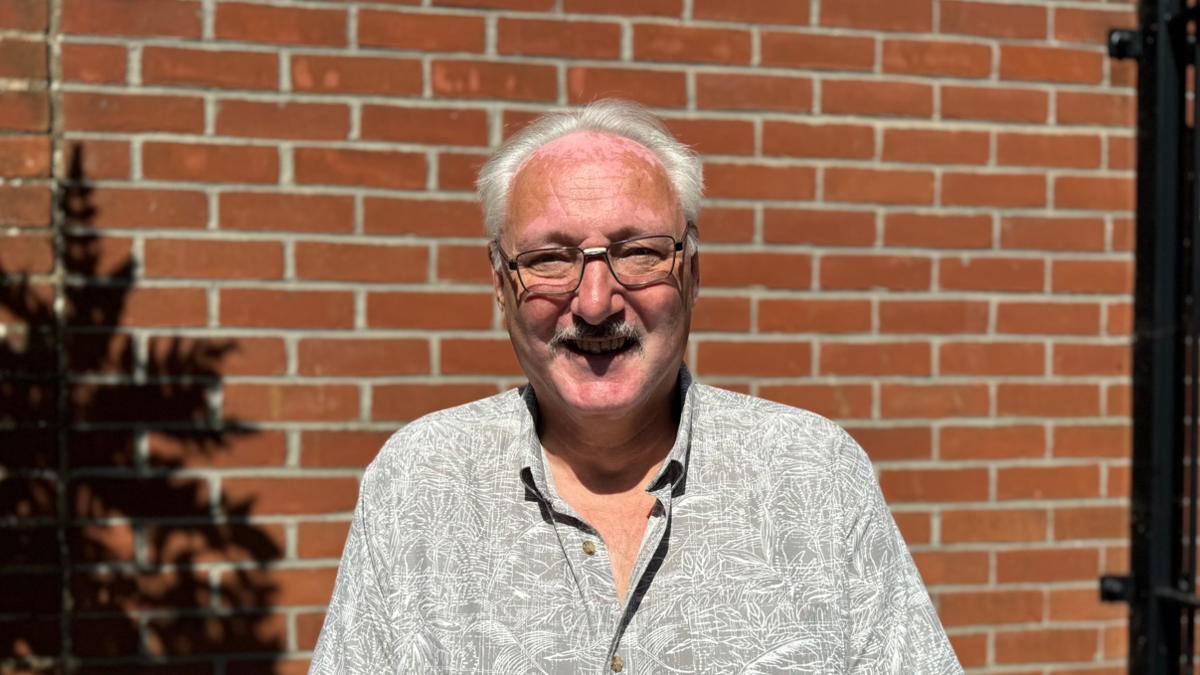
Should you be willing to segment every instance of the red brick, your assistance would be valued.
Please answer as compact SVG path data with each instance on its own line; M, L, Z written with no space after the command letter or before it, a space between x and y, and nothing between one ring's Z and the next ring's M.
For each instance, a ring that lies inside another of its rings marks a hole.
M149 357L152 364L169 364L181 353L202 353L212 350L220 351L220 363L212 366L213 370L222 375L284 375L287 369L287 356L282 338L265 338L239 337L228 341L220 340L215 343L211 340L160 336L154 336L149 339Z
M49 176L51 161L50 153L51 149L50 138L46 136L2 136L0 140L0 176L7 178L36 178Z
M999 78L1006 80L1017 80L1088 84L1099 84L1103 78L1104 55L1100 52L1056 47L1013 44L1001 44Z
M920 40L886 40L883 44L882 66L885 73L893 73L936 76L950 76L968 78L981 78L989 76L992 69L992 51L989 46L975 43Z
M1046 449L1046 434L1044 428L1039 426L1013 426L1009 427L943 427L940 432L939 441L939 457L944 460L967 459L1003 459L1023 457L1044 457Z
M870 30L895 31L928 33L932 31L932 2L928 0L839 0L838 2L821 5L820 25Z
M1047 513L1042 510L1027 509L1029 510L978 510L944 511L942 515L942 539L944 543L987 542L1017 542L1045 540L1047 533Z
M1123 539L1129 537L1129 508L1121 506L1099 506L1095 507L1057 508L1054 514L1055 540L1092 539Z
M492 270L488 253L486 247L482 246L456 245L441 243L438 248L438 265L436 273L439 280L486 284L492 282Z
M942 289L951 290L982 290L1016 292L1041 292L1045 286L1045 262L1039 258L992 258L978 257L968 258L959 256L943 258L939 265L939 284Z
M373 283L403 283L423 282L427 280L429 251L426 246L387 246L375 244L308 242L297 242L295 252L296 277L303 279L350 281Z
M441 342L441 373L449 375L477 374L498 375L522 375L523 373L508 339L457 339L443 338Z
M480 235L483 230L481 213L477 203L459 200L407 200L367 197L364 201L364 230L368 233L391 234L412 234L434 236L462 236L471 237Z
M156 0L63 0L60 12L63 32L89 35L169 36L195 38L201 37L201 3L197 1L163 2Z
M649 106L658 107L684 107L687 103L686 75L681 72L654 71L619 68L606 68L575 66L567 69L567 92L569 102L573 104L585 104L599 99L613 97L627 98Z
M682 0L564 0L563 11L571 13L662 16L679 18L682 13Z
M557 97L557 79L554 66L477 61L448 61L441 60L433 62L431 75L433 95L453 98L493 98L528 101L554 101Z
M987 133L963 131L944 131L920 129L887 129L884 136L883 151L883 159L888 161L947 164L983 164L988 161L990 153L990 139Z
M1097 632L1095 628L1077 629L1061 629L1039 628L1030 630L997 632L995 639L995 658L998 663L1027 663L1049 661L1091 661L1095 656L1098 645Z
M826 300L770 299L765 298L759 301L758 329L763 332L789 332L838 333L870 331L872 323L871 304L869 300Z
M130 176L130 143L126 141L113 141L93 139L76 139L67 142L64 151L74 167L76 160L82 177L90 180L113 179L124 179Z
M1049 592L1049 617L1051 621L1089 621L1122 619L1127 617L1128 609L1120 604L1102 601L1095 589L1054 589Z
M399 189L420 189L425 187L426 179L425 154L393 151L380 151L328 148L297 148L294 153L296 183L304 184L324 184L379 187Z
M982 584L988 582L989 572L989 557L987 551L930 551L926 552L913 552L912 557L926 586L934 586L942 584Z
M872 414L872 394L870 385L789 385L767 386L760 386L759 394L762 398L814 412L820 415L835 419L870 418Z
M215 33L217 39L282 44L300 44L336 47L347 45L346 14L345 10L326 10L223 2L216 8Z
M1048 26L1047 9L1039 6L998 4L985 2L966 2L954 0L944 0L939 7L939 28L941 32L1007 38L1044 39L1048 36Z
M283 248L281 242L162 239L149 239L144 242L143 273L149 277L208 279L281 279L283 275Z
M1000 468L997 473L997 500L1015 499L1029 499L1034 500L1084 498L1100 496L1100 472L1097 464L1087 466L1053 466L1047 467L1035 466Z
M908 502L945 502L984 501L988 499L989 483L988 468L971 468L969 469L916 469L882 470L879 475L879 483L885 497L889 504Z
M915 83L868 80L827 80L822 83L822 111L831 114L851 114L931 118L933 111L933 91L930 85Z
M884 333L985 333L988 326L988 303L977 301L953 300L884 300L879 303L879 332Z
M687 119L664 119L674 137L702 155L727 154L742 155L751 155L755 153L754 126L752 122L743 120Z
M1055 9L1054 30L1054 39L1065 42L1074 42L1107 45L1109 30L1118 28L1137 29L1137 16L1133 10L1121 8L1091 9L1060 7Z
M1000 244L1002 248L1057 251L1103 251L1105 247L1105 225L1102 219L1083 219L1020 217L1007 217L1001 220Z
M942 178L942 203L948 205L1009 207L1014 208L1042 207L1046 202L1046 177L1039 174L987 174L945 173Z
M258 653L278 651L287 639L287 617L282 614L237 614L226 616L201 615L150 618L146 623L146 652L154 656L241 653ZM280 671L272 675L299 675L296 669L284 669L281 664ZM236 660L227 671L230 675L238 675ZM189 670L187 675L201 675L210 671ZM179 666L168 666L174 672ZM240 675L252 675L243 671Z
M1128 336L1132 333L1133 313L1133 307L1131 303L1109 303L1105 330L1110 335Z
M1105 491L1104 496L1129 498L1131 490L1131 467L1128 465L1109 465Z
M1037 343L973 343L947 343L942 345L939 357L939 371L945 375L1041 375L1045 373L1044 347Z
M806 289L812 287L811 259L808 255L772 252L754 253L715 252L703 254L703 282L706 287L743 287L762 286L768 288L791 289Z
M368 294L367 302L368 325L373 328L462 329L486 329L492 325L494 297L487 293L451 293L380 292Z
M9 91L0 93L0 130L13 131L29 131L40 132L49 130L50 120L50 102L45 92L31 91Z
M801 243L836 246L872 246L876 238L874 213L867 211L837 211L806 209L766 209L764 213L763 240L774 243Z
M731 331L748 332L750 328L750 301L746 298L736 298L715 296L707 296L699 299L693 310L691 320L691 331Z
M931 373L930 345L926 343L836 343L826 342L821 345L819 372L823 375L927 375Z
M5 203L5 208L0 210L0 225L21 227L32 226L42 227L50 225L51 213L51 192L46 186L36 185L9 186L0 186L0 203Z
M745 30L652 24L638 24L634 26L633 45L634 59L641 61L660 61L736 64L749 65L751 57L751 33Z
M0 269L6 274L39 274L50 273L54 267L53 241L50 237L38 235L5 234L0 236Z
M705 164L706 192L709 197L756 199L812 200L815 196L816 171L810 167L783 167L746 164Z
M704 241L717 242L747 242L752 240L754 235L754 212L750 209L727 207L706 207L702 220L697 224L701 232L701 237Z
M348 233L353 230L354 209L353 198L344 196L273 193L249 193L225 192L220 195L220 224L222 229L247 230L280 230L287 231Z
M291 79L293 88L297 91L321 93L349 93L376 94L388 96L409 96L418 95L422 92L423 75L419 60L375 57L353 57L315 54L303 54L291 56Z
M210 145L176 143L148 142L143 147L143 170L146 178L170 181L230 182L249 183L276 183L279 177L278 151L274 148L259 146Z
M928 459L932 454L932 436L928 427L919 427L851 428L846 429L864 449L872 461L879 461L903 459Z
M493 384L399 384L397 385L377 385L373 387L372 406L372 418L376 420L414 420L427 414L495 395L499 392Z
M1108 168L1119 170L1132 170L1136 169L1137 154L1136 139L1131 137L1108 136Z
M1073 426L1055 426L1054 431L1054 442L1053 455L1057 457L1127 457L1131 456L1132 432L1129 426L1123 425L1089 426Z
M357 499L358 491L357 481L351 477L311 478L235 478L227 477L222 480L222 494L228 501L248 505L249 515L266 514L315 514L353 511Z
M510 9L530 11L540 11L547 12L552 10L554 6L554 0L434 0L433 4L440 6L468 7L483 8ZM420 4L415 2L411 4Z
M220 104L216 124L217 133L223 135L269 138L337 140L345 139L349 132L349 109L342 104L283 103L231 100L222 100Z
M1088 135L1063 135L1008 133L998 133L997 138L997 162L1001 165L1056 167L1075 168L1099 168L1101 159L1100 137Z
M696 106L702 109L770 110L791 113L811 111L813 102L813 88L811 79L782 76L769 76L733 75L710 73L696 74Z
M808 342L727 342L704 341L699 343L697 350L696 372L704 376L723 375L738 375L772 377L806 376L812 373L812 348Z
M184 467L218 468L260 466L283 466L287 457L287 438L285 432L249 432L243 435L229 435L222 439L223 445L215 450L196 443L190 438L180 438L162 433L151 434L149 440L149 460L152 465L175 468Z
M355 431L305 431L301 437L301 464L306 467L365 467L373 460L393 432ZM342 544L345 540L345 529L350 523L335 524L342 532L341 539L337 542L337 551L334 555L340 555ZM306 524L300 525L302 545ZM302 554L301 557L322 557Z
M865 37L815 35L786 32L763 31L760 36L761 61L764 66L790 67L809 69L830 69L840 71L873 71L875 59L875 39ZM802 3L788 3L795 8L803 7ZM753 5L738 4L745 7L760 7L757 3Z
M1055 179L1054 188L1055 207L1066 209L1074 209L1132 211L1135 205L1135 182L1133 178L1114 178L1087 176L1060 176Z
M67 43L62 45L61 63L63 80L93 84L124 84L127 76L126 56L128 51L124 45L108 45Z
M1046 582L1083 580L1094 581L1100 573L1098 551L1093 548L1072 548L1068 549L1034 549L999 551L996 554L996 574L998 583Z
M89 287L72 289L68 294L68 313L71 324L92 326L109 325L134 326L204 326L207 322L208 306L206 294L202 288L149 288ZM114 315L121 302L125 303L119 316ZM88 309L86 317L81 313ZM113 308L112 313L106 308Z
M1100 399L1098 386L1088 384L1018 384L1000 383L997 388L997 414L1001 416L1064 417L1094 416L1099 414Z
M1055 292L1066 293L1111 293L1132 294L1134 284L1134 271L1132 261L1124 260L1073 260L1054 260L1052 266L1052 288Z
M777 25L807 25L809 21L809 7L803 4L786 0L768 0L752 3L745 3L738 0L694 0L692 11L692 18L706 20L743 23L759 23Z
M1100 318L1099 305L1087 303L1064 303L1010 302L998 304L996 331L1001 333L1050 334L1070 334L1091 335L1099 333Z
M445 191L452 190L474 192L478 173L488 158L488 154L440 152L438 159L438 189Z
M763 122L763 154L768 156L777 155L800 157L819 157L857 159L872 159L875 155L875 132L872 127L863 125L831 124L811 124L768 120Z
M934 173L927 171L909 171L830 167L825 170L825 198L829 201L894 204L932 204L934 197Z
M221 324L227 326L294 328L304 327L323 328L353 328L353 298L351 292L335 291L303 291L227 288L221 290Z
M361 134L364 139L370 139L431 144L488 146L488 124L486 111L480 110L469 110L395 107L389 106L365 105L362 110Z
M931 261L927 258L907 256L824 255L820 262L820 286L825 289L844 289L867 290L877 288L885 288L891 290L927 290L931 283Z
M888 214L885 222L884 241L886 246L932 248L991 248L992 230L991 218L987 216L968 216L937 214L896 213Z
M485 26L483 17L473 16L390 12L363 10L358 19L358 41L362 46L425 51L483 52L485 43Z
M1118 93L1074 92L1056 92L1056 119L1061 124L1076 124L1132 127L1136 121L1136 96Z
M348 536L350 525L350 521L335 521L331 522L303 522L298 525L297 536L297 555L302 558L340 558L343 552L345 543ZM326 600L318 600L315 604L324 604Z
M87 219L95 227L138 228L176 228L199 229L205 226L208 216L207 198L200 192L176 190L97 188L89 196L90 204L94 209L94 215Z
M44 32L48 26L48 9L46 0L0 0L0 28L11 30L35 32Z
M945 592L938 594L938 615L944 626L1041 622L1043 615L1044 596L1041 590L1006 590L996 591Z
M359 392L357 386L351 385L242 384L226 384L224 388L224 406L223 415L228 419L243 421L296 420L301 421L339 421L356 419L358 415Z
M1013 122L1045 123L1049 114L1049 96L1045 91L1007 88L944 86L941 91L941 113L944 119L962 119Z
M36 80L47 78L47 47L45 42L41 41L17 39L8 39L0 43L0 77L6 78Z
M621 33L620 24L614 23L541 20L535 19L518 19L501 17L497 24L497 53L531 56L550 56L597 59L616 59L620 57Z
M229 571L221 574L218 585L222 606L247 607L314 605L326 603L332 594L337 572L336 566L326 568L286 569L275 568ZM262 588L272 589L268 597L263 597Z
M421 339L306 339L300 341L298 346L299 374L303 376L328 377L350 376L367 377L430 374L430 353L428 341Z
M962 667L970 667L986 665L988 657L988 636L985 632L978 634L953 634L947 637Z
M989 396L987 386L982 384L944 385L918 385L884 384L881 388L881 413L883 418L921 418L968 417L987 416L989 408Z
M142 51L142 79L145 84L155 84L238 89L265 89L270 90L278 88L278 60L274 54L260 52L200 50L147 46Z
M85 131L140 132L158 131L199 134L204 130L204 108L202 99L195 97L178 97L147 95L129 95L83 92L65 92L64 97L64 122L68 129Z
M931 538L931 527L929 513L905 512L898 511L893 513L893 517L906 543L910 545L928 543Z

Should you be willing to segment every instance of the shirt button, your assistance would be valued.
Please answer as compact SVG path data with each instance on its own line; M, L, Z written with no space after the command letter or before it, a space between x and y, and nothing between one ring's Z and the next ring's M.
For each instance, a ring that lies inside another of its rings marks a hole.
M622 671L624 666L623 659L619 656L615 655L612 657L611 668L612 671L618 673Z
M585 541L582 545L583 552L589 556L594 555L596 549L594 544L590 541Z

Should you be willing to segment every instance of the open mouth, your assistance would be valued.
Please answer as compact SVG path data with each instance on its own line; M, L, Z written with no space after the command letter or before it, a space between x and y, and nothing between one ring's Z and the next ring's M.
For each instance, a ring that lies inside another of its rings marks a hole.
M621 337L609 340L564 340L565 344L573 351L584 354L599 355L608 355L626 351L636 343L633 339Z

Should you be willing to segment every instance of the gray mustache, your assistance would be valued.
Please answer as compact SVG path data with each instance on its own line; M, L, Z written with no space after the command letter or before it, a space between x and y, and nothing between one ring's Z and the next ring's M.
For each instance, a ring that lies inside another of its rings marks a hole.
M557 352L563 349L569 341L586 340L611 340L624 338L630 341L634 349L641 352L644 335L644 330L623 320L619 320L596 325L576 323L555 332L548 344L552 352Z

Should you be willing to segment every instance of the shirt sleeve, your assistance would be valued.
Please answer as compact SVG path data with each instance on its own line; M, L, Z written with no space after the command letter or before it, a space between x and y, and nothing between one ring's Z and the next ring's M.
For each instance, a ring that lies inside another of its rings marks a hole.
M381 530L379 522L372 522L378 516L371 503L377 496L377 484L369 470L364 478L354 516L339 568L332 597L310 666L309 675L374 675L394 672L396 662L390 658L395 640L393 622L389 620L387 578L382 572L381 555L386 542L372 534Z
M929 596L886 503L865 453L843 430L839 443L839 455L843 462L838 480L843 481L845 503L844 542L848 628L847 672L855 675L880 674L924 674L957 675L963 672L937 616Z

